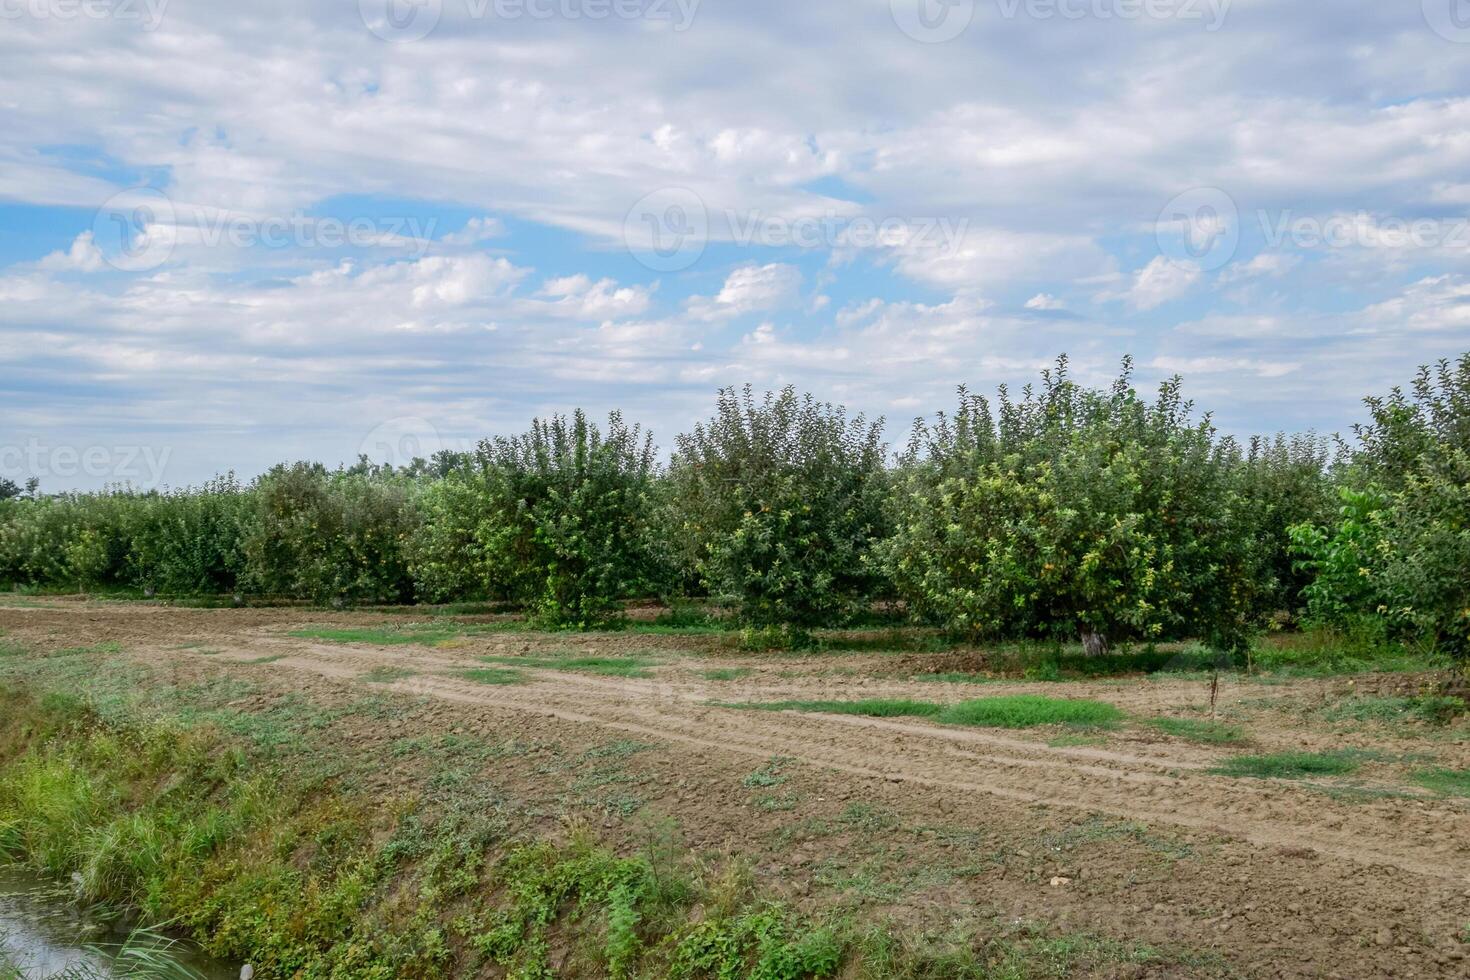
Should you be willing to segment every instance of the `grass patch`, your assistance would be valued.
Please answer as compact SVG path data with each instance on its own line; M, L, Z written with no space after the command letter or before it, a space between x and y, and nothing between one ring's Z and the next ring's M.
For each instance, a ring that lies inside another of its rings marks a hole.
M970 683L974 684L993 683L1003 679L984 674L969 672L942 672L914 675L909 679L918 682L953 683Z
M1239 744L1246 741L1246 736L1241 729L1218 722L1162 717L1147 720L1147 725L1174 737L1205 744Z
M385 665L380 665L363 674L361 679L373 683L389 683L409 677L415 676L416 672L404 668Z
M754 673L753 668L717 668L698 671L698 675L707 681L732 681L747 677Z
M435 646L463 635L461 631L441 627L419 628L400 627L396 628L314 628L291 631L288 635L299 638L346 644L361 644L378 646L415 645Z
M638 656L626 657L575 656L555 657L543 657L525 656L516 657L486 656L480 658L483 662L536 669L581 673L630 678L646 678L651 676L647 668L660 665L658 661Z
M1116 706L1103 702L1081 699L1063 699L1032 695L1014 695L971 700L959 703L943 710L938 717L939 721L949 724L988 727L1021 728L1049 725L1103 726L1116 724L1124 715Z
M483 684L500 685L508 685L526 683L526 677L522 672L512 669L478 668L461 672L460 676L468 680Z
M1410 697L1354 696L1320 710L1319 714L1325 721L1341 723L1346 722L1361 723L1400 724L1405 722L1431 724L1447 724L1466 711L1466 703L1457 698L1436 696Z
M733 704L726 706L762 710L792 710L877 717L909 717L932 718L944 724L983 727L1020 728L1060 724L1086 726L1104 726L1113 724L1122 719L1123 713L1113 705L1090 700L1049 698L1035 695L1017 695L977 699L946 706L931 702L908 699L871 699L856 701L815 700Z
M933 717L939 715L944 709L942 705L922 701L905 699L869 699L858 701L819 700L748 703L729 706L752 709L775 711L789 710L877 717Z
M1211 770L1212 773L1237 777L1293 779L1311 776L1333 776L1349 774L1357 770L1362 762L1355 753L1338 751L1317 753L1297 752L1238 756Z
M1470 797L1470 769L1455 770L1443 768L1418 770L1411 777L1415 783L1441 795L1463 797Z

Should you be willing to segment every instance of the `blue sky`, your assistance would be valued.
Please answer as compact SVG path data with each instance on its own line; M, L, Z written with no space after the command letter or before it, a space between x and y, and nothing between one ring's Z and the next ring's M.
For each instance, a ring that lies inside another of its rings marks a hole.
M283 459L392 458L519 430L537 413L618 408L652 427L661 446L707 413L721 384L795 385L889 421L890 439L901 442L913 417L951 405L955 385L1023 384L1064 351L1080 379L1103 384L1130 353L1144 385L1181 372L1194 399L1232 433L1349 429L1363 396L1409 380L1415 366L1470 348L1470 0L1344 0L1328 5L1252 0L412 0L319 4L193 0L0 0L0 475L41 477L44 488L189 484L230 469L248 477Z

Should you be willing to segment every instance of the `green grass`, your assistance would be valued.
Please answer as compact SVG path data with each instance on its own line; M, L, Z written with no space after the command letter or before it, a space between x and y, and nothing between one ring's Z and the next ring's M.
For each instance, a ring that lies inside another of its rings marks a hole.
M855 701L817 700L735 704L727 706L763 710L789 710L882 717L912 717L931 718L945 724L981 727L1021 728L1050 725L1107 726L1121 720L1124 714L1113 705L1091 700L1051 698L1033 695L1014 695L970 700L947 706L931 702L907 699L871 699Z
M943 723L987 727L1022 728L1049 725L1104 726L1115 724L1123 718L1123 713L1114 705L1093 700L1052 698L1036 695L1014 695L978 699L962 702L945 709L937 719Z
M716 668L698 671L698 675L707 681L732 681L747 677L755 672L750 668Z
M1441 795L1463 797L1470 797L1470 769L1455 770L1443 768L1418 770L1411 777L1415 783Z
M416 672L404 668L386 665L381 665L373 668L362 676L363 680L374 683L389 683L409 677L415 676Z
M381 646L406 645L421 645L434 646L464 635L461 631L441 627L421 628L398 627L394 628L364 628L315 628L290 631L289 636L338 643L348 643Z
M1320 709L1319 716L1330 722L1367 722L1385 724L1419 723L1426 724L1447 724L1466 711L1466 704L1457 698L1433 696L1410 697L1355 696Z
M738 704L731 707L773 711L783 711L787 710L880 717L933 717L939 715L944 709L942 705L922 701L905 699L869 699L860 701L806 700Z
M1318 753L1290 752L1262 755L1246 755L1235 757L1210 771L1217 774L1240 777L1293 779L1311 776L1333 776L1349 774L1357 770L1362 762L1356 753L1335 751Z
M1162 717L1147 720L1146 724L1171 736L1205 744L1239 744L1248 740L1241 729L1218 722Z
M623 657L579 656L547 657L525 656L514 657L498 656L486 656L479 659L487 663L546 670L581 673L630 678L645 678L651 676L647 668L660 665L658 661L639 656Z
M481 668L464 671L460 674L463 678L483 684L502 685L520 684L526 682L526 677L522 672L512 669Z
M966 672L941 672L941 673L914 674L910 679L917 682L954 683L969 683L974 684L993 683L1004 679L980 673Z

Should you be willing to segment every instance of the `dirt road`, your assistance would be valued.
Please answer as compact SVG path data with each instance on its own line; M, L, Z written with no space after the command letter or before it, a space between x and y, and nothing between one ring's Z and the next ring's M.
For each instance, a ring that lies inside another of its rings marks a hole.
M250 682L240 710L256 710L288 695L328 706L369 690L413 702L412 720L384 732L364 722L349 734L367 748L444 730L553 747L562 760L614 743L643 746L601 785L565 765L551 774L534 752L495 760L493 778L527 799L597 809L612 840L649 813L672 817L690 848L725 848L749 855L774 888L800 903L884 911L923 926L1021 921L1180 951L1183 975L1225 972L1267 976L1468 976L1470 968L1470 801L1423 790L1410 777L1425 766L1470 768L1465 729L1349 721L1329 709L1347 698L1405 683L1399 677L1224 683L1216 712L1248 735L1246 745L1202 745L1167 736L1144 722L1154 717L1207 718L1207 685L1193 679L1050 683L941 683L914 677L914 655L838 653L805 656L740 653L715 636L474 632L477 621L401 615L284 610L185 610L146 605L44 600L0 608L0 627L10 641L47 649L116 644L117 656L183 683L224 675ZM1021 692L1109 701L1131 719L1114 730L1085 733L957 727L922 720L750 709L748 703L900 697L947 702ZM1364 763L1351 777L1308 780L1230 778L1211 771L1234 754L1356 749ZM586 658L632 658L631 676L607 676L569 663ZM434 627L421 644L376 636L407 623ZM517 683L488 683L501 670L515 671ZM361 630L362 642L342 642L338 630Z

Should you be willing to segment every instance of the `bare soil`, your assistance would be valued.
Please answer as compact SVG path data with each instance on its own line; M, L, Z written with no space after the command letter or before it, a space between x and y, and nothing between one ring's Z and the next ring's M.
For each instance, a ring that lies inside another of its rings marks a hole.
M1168 975L1470 977L1470 800L1433 795L1410 778L1422 767L1470 768L1467 727L1343 720L1330 710L1351 697L1412 691L1421 679L1383 675L1279 682L1223 677L1214 716L1246 732L1246 745L1202 745L1171 737L1138 721L1158 716L1209 720L1209 683L1161 676L1082 682L943 683L915 678L952 654L883 653L749 654L712 635L481 633L426 646L341 643L293 637L292 631L476 622L476 618L293 609L194 610L148 604L46 599L0 606L0 627L8 640L47 650L116 642L120 659L177 682L231 676L252 684L240 710L261 710L288 696L330 708L371 690L402 700L409 711L389 721L354 720L344 732L354 751L383 753L406 739L454 733L528 747L484 762L479 776L556 818L571 809L592 814L611 843L629 842L650 819L672 820L688 849L748 856L769 892L815 910L839 908L935 932L971 927L982 933L1030 923L1057 935L1084 933L1180 953ZM739 708L746 702L902 697L945 702L1020 692L1107 700L1131 720L1105 732L960 728L923 721ZM1350 777L1300 780L1230 778L1211 771L1233 754L1358 749L1365 764ZM464 671L488 666L481 658L643 656L653 663L644 679L522 667L526 683L494 685L466 678ZM385 795L397 791L395 769L387 764L368 788ZM1120 963L1111 975L1163 975ZM705 671L743 669L735 679L710 680Z

